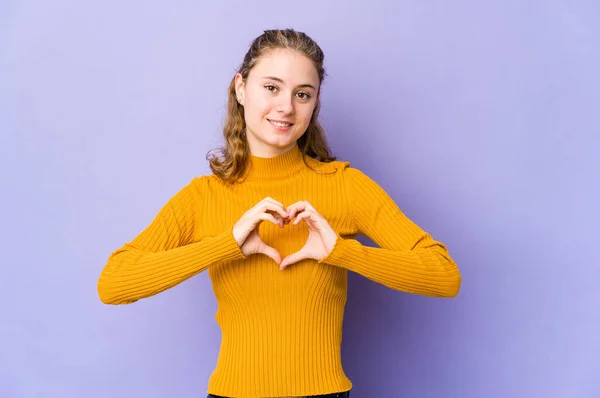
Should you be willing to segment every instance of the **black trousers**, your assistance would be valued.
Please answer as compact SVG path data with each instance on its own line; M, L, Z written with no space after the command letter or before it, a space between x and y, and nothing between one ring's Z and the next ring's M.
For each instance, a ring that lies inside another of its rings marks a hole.
M306 398L349 398L350 396L350 391L346 391L346 392L335 393L322 395L317 395L303 397ZM229 398L227 397L218 396L210 394L206 397L209 398Z

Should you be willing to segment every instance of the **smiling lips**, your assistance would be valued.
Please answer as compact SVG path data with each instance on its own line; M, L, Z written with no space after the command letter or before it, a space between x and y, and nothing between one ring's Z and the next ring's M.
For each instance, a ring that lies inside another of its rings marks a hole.
M286 131L294 124L292 123L283 121L273 120L268 119L269 121L277 130L282 131Z

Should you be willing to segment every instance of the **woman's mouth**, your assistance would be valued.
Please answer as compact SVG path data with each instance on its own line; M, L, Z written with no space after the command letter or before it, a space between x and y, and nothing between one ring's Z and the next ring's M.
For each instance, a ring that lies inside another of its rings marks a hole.
M285 131L289 130L290 127L293 126L293 123L283 121L279 121L273 120L268 119L272 126L274 126L276 130L281 131Z

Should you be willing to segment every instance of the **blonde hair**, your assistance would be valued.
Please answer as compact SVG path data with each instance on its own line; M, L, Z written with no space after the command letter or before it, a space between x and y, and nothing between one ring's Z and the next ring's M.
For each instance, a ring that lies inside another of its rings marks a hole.
M245 133L246 127L243 106L237 102L234 76L228 88L228 111L224 122L223 135L226 144L222 148L213 149L221 153L221 158L210 154L211 150L206 157L214 174L229 183L234 183L244 176L249 166L250 152ZM289 29L277 30L267 30L253 41L238 71L245 82L251 70L260 58L270 51L277 49L290 49L304 55L313 62L319 77L319 93L321 84L325 76L325 72L323 64L324 54L316 42L304 33ZM318 121L318 117L320 109L320 101L318 101L306 131L298 140L298 145L303 155L304 164L310 167L306 162L306 156L325 162L330 162L337 159L332 154L326 139L325 131Z

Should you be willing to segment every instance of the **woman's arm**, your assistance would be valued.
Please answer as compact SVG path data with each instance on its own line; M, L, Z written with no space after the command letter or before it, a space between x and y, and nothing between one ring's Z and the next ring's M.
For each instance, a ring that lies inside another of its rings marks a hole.
M245 258L234 238L231 230L227 229L217 236L204 238L200 241L194 242L196 211L201 208L201 202L205 192L205 181L203 177L193 180L170 199L162 208L151 223L131 241L112 253L99 278L97 287L100 299L104 304L128 304L159 293L176 285L205 270L212 265L221 261Z
M426 232L404 215L395 203L381 187L358 169L348 167L343 172L347 194L352 210L352 214L357 229L376 243L379 248L365 246L355 239L344 239L339 236L332 251L322 262L346 268L393 289L415 294L440 297L453 297L458 294L461 283L461 275L456 265L443 244L435 240Z

